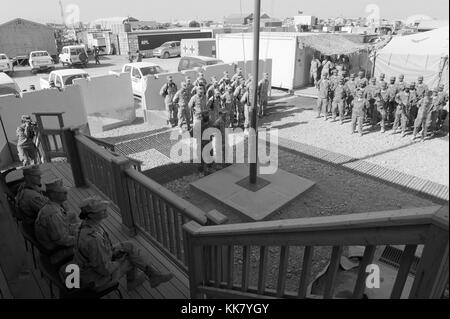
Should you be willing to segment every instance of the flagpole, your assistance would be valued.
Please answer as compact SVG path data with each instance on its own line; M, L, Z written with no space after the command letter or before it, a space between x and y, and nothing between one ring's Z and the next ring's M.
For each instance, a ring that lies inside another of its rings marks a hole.
M253 23L254 33L253 56L252 72L253 76L252 91L253 97L252 102L251 123L252 135L254 132L255 136L253 141L254 143L254 162L250 162L250 184L256 184L257 180L258 154L258 142L257 113L258 92L259 64L259 55L260 33L260 18L261 14L260 10L261 6L261 0L254 0L254 10ZM249 147L251 144L249 140Z

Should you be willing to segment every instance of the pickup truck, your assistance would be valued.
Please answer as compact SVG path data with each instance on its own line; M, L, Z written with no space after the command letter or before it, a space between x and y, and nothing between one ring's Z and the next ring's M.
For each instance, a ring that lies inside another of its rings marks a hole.
M44 78L40 78L40 85L41 89L51 88L55 87L60 88L64 88L69 85L73 85L73 80L80 78L88 78L89 74L86 71L78 69L67 69L65 70L60 70L52 71L49 75L48 79Z
M54 69L54 65L53 60L47 51L34 51L30 53L29 62L29 64L31 68L31 73L35 74L39 71L45 71L49 70Z
M164 70L159 66L153 63L147 62L138 62L136 63L129 63L124 65L121 70L110 71L111 74L129 73L131 78L132 83L133 95L140 97L142 97L144 91L146 87L146 77L162 73L168 72Z
M6 54L0 53L0 72L2 72L9 73L13 71L13 63L8 57Z

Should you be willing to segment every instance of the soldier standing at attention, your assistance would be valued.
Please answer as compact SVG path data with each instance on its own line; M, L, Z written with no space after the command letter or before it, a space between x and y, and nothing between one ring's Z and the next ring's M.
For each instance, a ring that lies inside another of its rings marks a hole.
M108 234L101 223L108 217L107 207L111 204L96 197L91 197L84 200L80 206L81 210L80 217L83 221L76 235L74 254L74 263L80 267L80 272L81 286L85 287L93 285L95 289L99 289L113 282L119 281L125 274L127 278L127 289L132 291L148 279L152 288L155 288L161 284L174 278L172 274L162 274L152 267L152 263L150 258L137 249L132 242L123 242L113 245ZM139 274L138 270L144 272Z
M40 210L35 223L35 231L36 237L40 244L44 246L47 250L52 251L50 262L53 264L57 264L69 257L73 255L73 247L75 243L75 235L78 230L80 224L78 219L75 214L70 214L65 207L65 203L67 200L68 188L63 186L62 180L58 180L46 185L46 194L50 200Z
M226 87L231 84L231 79L227 70L223 72L224 76L220 79L219 84L219 89L220 89L222 94L225 93Z
M249 129L251 116L252 116L253 112L257 112L256 106L252 104L253 94L252 90L250 85L246 90L244 94L241 99L241 102L244 106L244 127L246 131Z
M205 113L209 114L209 111L207 107L207 102L204 89L202 85L197 88L197 94L193 96L189 102L189 108L193 110L194 117L193 121L194 123L194 127L202 122L202 114Z
M425 97L428 91L429 90L427 85L423 83L424 79L424 77L423 76L419 76L418 79L418 81L416 85L416 90L418 98L421 99Z
M241 116L240 109L238 109L237 103L238 101L234 98L234 93L231 86L229 85L225 88L225 93L221 96L223 108L225 109L227 113L226 120L227 127L233 127L234 122L236 117L236 121L238 121L237 126L241 125L240 120L241 122ZM240 106L240 102L239 100L239 104Z
M24 183L19 188L15 200L15 205L19 215L18 217L22 222L24 226L26 226L34 232L34 224L40 210L44 206L50 201L44 194L42 189L41 180L42 172L38 166L23 168Z
M362 135L363 137L363 123L366 110L368 104L366 99L364 98L362 89L361 89L357 91L357 98L352 101L352 117L351 130L351 134L355 133L356 126L358 127L358 131L361 137Z
M357 85L357 83L355 79L355 74L351 74L350 77L349 81L345 84L346 90L346 94L347 98L346 103L346 116L350 115L351 111L351 104L352 100L356 97Z
M402 137L406 137L406 132L407 124L409 120L411 96L410 97L409 87L405 87L404 91L398 93L396 97L396 102L397 106L396 108L395 117L392 134L396 134L398 129L401 121L401 127Z
M449 100L449 96L448 95L444 90L445 90L445 86L441 83L438 88L438 98L439 96L438 103L438 113L437 126L437 130L441 130L444 122L447 117L448 113L445 109L445 107Z
M342 126L344 119L344 106L346 98L346 90L344 84L344 79L340 78L338 82L338 84L334 89L333 99L332 110L332 116L333 122L336 121L336 113L339 112L340 123Z
M190 100L190 95L185 82L181 82L181 89L176 93L172 102L178 105L178 125L181 133L183 130L183 122L186 122L188 132L189 130L190 132L191 112L188 105Z
M215 77L212 77L212 83L209 87L207 91L207 99L209 99L214 96L216 88L217 89L219 89L219 83Z
M314 56L311 62L310 71L310 83L314 86L318 85L317 84L318 79L319 75L320 61Z
M192 97L192 96L196 94L195 92L195 88L189 76L185 76L187 77L185 79L187 92L189 96L188 102ZM193 111L194 110L190 109L190 118L192 122L193 116Z
M242 68L237 67L236 72L231 79L231 84L234 90L236 87L236 86L240 84L240 80L244 79L245 82L245 80L243 75L243 71Z
M263 78L258 84L258 89L259 113L260 117L264 117L266 114L266 109L268 104L269 86L270 84L269 79L269 75L268 73L264 73Z
M439 100L439 94L438 88L433 89L432 100L432 106L429 112L428 113L426 124L428 128L428 132L429 130L433 136L436 135L437 131L437 120L440 101Z
M380 89L381 87L385 81L386 75L383 73L381 73L379 77L378 86ZM393 77L394 79L396 78L394 77Z
M241 101L244 95L247 90L244 79L242 78L241 78L238 83L235 87L233 94L235 101L236 110L235 111L235 119L237 123L238 127L239 126L245 123L245 109L244 105Z
M417 116L417 112L418 110L417 105L419 101L415 86L415 82L413 82L409 85L410 91L410 113L408 126L410 127L414 127L414 122Z
M396 97L399 92L398 93L398 88L395 82L395 77L390 77L390 82L388 86L388 90L390 95L390 102L386 111L386 117L388 126L394 119L396 107Z
M207 80L206 80L203 72L199 72L196 81L194 82L194 86L197 90L198 87L203 87L204 92L206 93L207 87Z
M219 117L219 111L222 107L221 108L222 102L221 97L219 89L214 90L214 95L210 98L209 98L207 103L207 107L209 111L209 116L210 122L214 123Z
M371 120L372 128L376 127L378 117L377 116L377 112L375 104L375 95L376 93L379 89L375 78L372 78L369 85L365 88L364 96L368 103L368 106L366 110L366 119L370 118Z
M402 74L400 75L399 75L398 79L399 81L397 83L397 88L398 92L402 92L408 85L404 81L405 76Z
M422 127L422 134L421 132L422 137L421 140L424 141L427 135L428 126L427 125L427 121L428 115L432 107L433 101L432 96L434 91L428 90L426 96L419 101L418 106L418 112L417 117L414 124L414 129L412 139L414 141L420 128Z
M328 106L330 96L331 84L328 78L328 72L327 74L326 72L322 74L322 77L317 84L318 91L317 110L318 114L317 118L320 118L323 111L326 121L328 118L327 108Z
M378 113L381 118L380 127L381 125L381 133L385 133L386 110L388 106L390 98L390 92L389 94L387 83L384 83L380 90L376 93L375 98L376 110L377 108Z
M172 126L170 127L175 127L177 124L177 112L175 103L173 101L174 97L178 90L176 85L173 81L173 80L172 76L168 76L167 81L163 86L160 91L160 95L164 98L166 111L168 117L167 124Z
M365 88L367 85L367 80L364 76L364 72L363 71L359 71L358 74L358 78L356 80L357 88L360 88L364 86Z

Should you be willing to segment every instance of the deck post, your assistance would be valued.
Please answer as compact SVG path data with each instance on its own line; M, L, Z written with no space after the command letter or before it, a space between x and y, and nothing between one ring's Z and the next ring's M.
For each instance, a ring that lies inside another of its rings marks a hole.
M112 182L116 193L117 203L116 203L119 208L122 219L122 226L129 236L134 237L137 233L134 220L132 214L130 200L125 172L131 165L130 161L125 158L112 160L111 164L113 180Z
M86 184L83 173L81 162L81 158L80 158L76 140L75 137L78 132L78 129L74 128L67 127L62 129L62 137L63 147L67 155L68 162L70 163L74 180L75 187L84 187Z
M448 222L449 208L443 206L439 212L435 215L438 222L429 226L428 237L426 240L425 245L412 288L410 293L409 298L414 299L437 299L441 298L449 279L449 249Z
M198 287L203 284L203 280L202 280L204 272L203 267L203 261L202 246L197 245L194 243L194 239L193 235L197 229L201 228L201 225L193 221L191 221L183 226L184 248L187 255L187 261L188 273L190 292L190 299L201 299L203 298L202 294L198 292Z

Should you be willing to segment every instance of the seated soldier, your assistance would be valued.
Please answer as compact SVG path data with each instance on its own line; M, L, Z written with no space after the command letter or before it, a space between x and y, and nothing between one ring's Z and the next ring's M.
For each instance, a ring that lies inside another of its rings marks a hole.
M65 205L67 198L68 188L63 185L62 180L58 180L46 185L46 194L49 198L49 202L43 206L39 213L35 222L35 230L36 238L42 246L50 252L50 263L57 264L63 261L67 258L73 255L73 247L75 243L75 235L77 232L80 224L74 216L66 210Z
M129 290L133 290L145 281L147 276L152 288L156 287L163 283L172 279L173 274L162 274L153 268L148 257L144 255L136 248L132 242L123 242L113 245L106 231L102 226L102 221L108 217L108 213L107 209L110 203L95 197L85 199L80 206L81 210L80 218L83 220L76 237L76 241L74 253L74 263L80 267L80 273L81 285L84 287L94 285L95 288L100 289L112 282L116 282L125 275L127 276L127 285ZM138 269L144 273L139 274Z
M19 188L15 200L18 217L23 223L23 226L34 230L34 224L39 212L43 206L47 204L49 200L43 193L41 181L42 172L38 166L32 166L23 169L24 182Z

